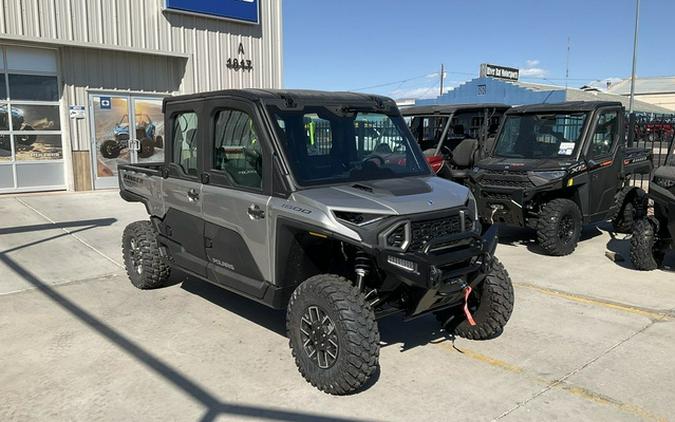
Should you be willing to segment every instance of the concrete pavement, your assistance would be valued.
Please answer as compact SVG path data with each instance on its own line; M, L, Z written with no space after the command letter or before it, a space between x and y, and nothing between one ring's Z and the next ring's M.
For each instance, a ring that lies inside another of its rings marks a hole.
M607 249L625 253L627 240L613 239L605 227L585 229L586 238L573 256L558 258L541 256L524 231L504 230L498 253L516 285L516 310L503 335L489 342L450 341L430 316L404 324L396 315L381 321L381 371L371 385L362 393L346 397L328 396L310 387L296 371L284 333L284 315L195 279L152 292L133 289L121 267L120 234L127 222L146 218L144 206L122 202L116 192L30 195L0 198L0 391L0 420L448 420L633 420L656 421L673 419L675 379L671 374L675 361L675 274L664 270L646 273L631 270L629 262L616 263L603 256ZM666 264L675 266L672 255Z

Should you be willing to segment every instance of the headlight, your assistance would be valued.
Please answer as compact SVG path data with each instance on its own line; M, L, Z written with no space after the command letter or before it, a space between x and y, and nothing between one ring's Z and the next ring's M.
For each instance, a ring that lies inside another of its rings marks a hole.
M478 211L477 202L472 192L470 190L468 196L468 197L466 205L468 209L472 212L471 218L475 221L478 219Z
M545 184L561 179L566 175L566 171L532 171L528 172L528 176L531 182L536 185L541 185Z
M392 226L383 232L379 234L380 244L390 249L401 251L405 251L410 243L411 239L411 223L408 221L402 221Z
M343 211L332 211L336 218L343 221L354 225L361 226L372 223L381 219L384 218L384 215L378 214L373 214L353 212Z

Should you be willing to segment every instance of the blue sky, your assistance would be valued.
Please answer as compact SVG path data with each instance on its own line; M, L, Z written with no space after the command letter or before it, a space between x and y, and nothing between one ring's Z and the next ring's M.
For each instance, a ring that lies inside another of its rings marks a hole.
M635 0L567 0L563 1L507 0L338 0L283 0L284 36L284 87L336 90L360 90L397 97L430 96L438 92L438 78L441 62L446 66L446 86L453 86L477 76L480 63L486 62L521 68L521 79L534 82L564 84L568 38L570 38L569 85L577 87L596 79L621 78L630 76ZM675 75L674 30L675 0L641 0L638 76L654 76Z

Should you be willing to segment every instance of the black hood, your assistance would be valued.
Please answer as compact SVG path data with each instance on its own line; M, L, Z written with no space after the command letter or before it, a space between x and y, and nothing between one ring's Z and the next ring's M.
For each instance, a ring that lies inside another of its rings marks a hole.
M492 157L483 160L476 165L481 169L500 171L551 171L565 169L579 162L573 159L558 158L554 159L528 159L508 158Z

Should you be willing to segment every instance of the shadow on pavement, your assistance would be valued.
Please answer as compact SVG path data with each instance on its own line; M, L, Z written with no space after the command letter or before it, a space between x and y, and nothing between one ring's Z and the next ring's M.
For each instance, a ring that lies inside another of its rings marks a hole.
M637 271L634 267L630 259L631 237L628 235L621 235L624 237L620 237L610 232L611 239L606 246L607 250L621 257L621 259L617 259L611 260L617 265L623 268L635 271ZM664 259L663 266L657 271L661 271L671 273L675 272L675 255L672 251L668 251Z
M218 306L234 313L281 336L286 337L285 318L285 311L273 309L220 287L211 284L188 276L183 283L181 288L191 293L201 297Z
M499 229L499 243L511 246L523 245L526 246L529 251L536 254L548 256L540 246L536 243L536 233L534 229L516 227L503 225L500 224ZM604 226L587 225L582 228L580 240L582 242L596 237L602 235L603 231L599 228Z
M204 388L148 352L55 290L8 256L8 251L1 251L0 260L44 295L84 324L99 334L160 376L206 407L206 412L200 421L211 421L224 414L240 417L259 418L281 421L353 421L357 419L342 418L253 406L241 405L221 401ZM71 232L73 233L87 230L98 226L99 221L103 225L113 219L88 220L90 226ZM70 234L64 233L14 248L13 251ZM20 230L27 231L36 231L35 226L26 226ZM85 222L73 222L71 227L82 226ZM55 225L50 223L44 229L52 229Z
M429 344L434 344L453 340L453 336L442 329L440 325L432 315L429 315L405 322L399 314L384 318L379 321L379 326L381 342L381 347L387 347L399 343L401 344L400 351L404 352L419 346L423 346Z
M119 220L115 218L101 218L103 219L82 220L66 222L48 223L24 226L0 228L0 235L32 232L55 229L66 229L76 227L85 227L89 228L110 226Z

